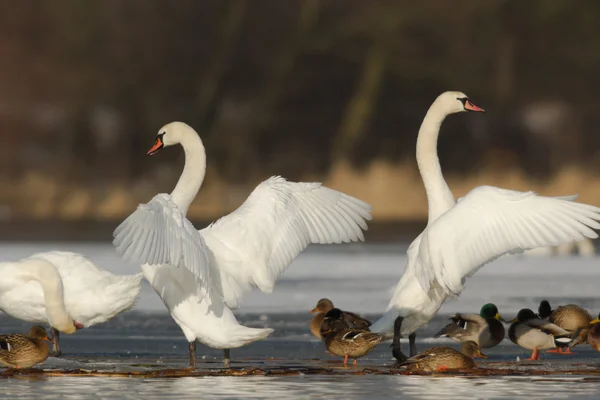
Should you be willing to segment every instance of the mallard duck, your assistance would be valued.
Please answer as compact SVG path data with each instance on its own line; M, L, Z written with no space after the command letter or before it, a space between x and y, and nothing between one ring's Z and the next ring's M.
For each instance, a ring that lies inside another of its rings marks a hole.
M319 312L311 321L310 326L311 333L318 338L322 338L320 333L322 324L326 314L334 308L332 301L326 298L322 298L317 303L316 307L308 313L312 313ZM368 330L371 324L371 322L351 312L345 311L341 311L345 322L347 323L348 327L361 330Z
M596 351L600 351L600 313L598 317L590 321L591 328L588 331L587 341Z
M344 365L346 365L349 357L354 359L353 365L356 365L357 359L366 355L384 338L381 335L372 333L367 330L348 328L342 311L336 308L334 308L325 315L321 328L320 334L327 350L332 354L337 356L344 357Z
M580 330L579 338L570 346L566 348L569 353L569 347L573 347L579 344L583 344L587 343L588 332L590 321L592 321L592 317L586 310L579 306L574 304L569 304L562 306L560 306L553 310L547 300L543 300L540 304L538 310L539 317L548 321L568 331L573 332ZM557 352L561 352L559 348Z
M534 351L528 360L539 360L539 350L563 348L568 348L569 343L571 343L573 338L580 334L580 328L575 332L570 332L548 321L541 319L530 309L522 309L514 319L510 321L511 323L508 334L511 341L520 346ZM556 349L551 352L559 352Z
M434 336L436 338L444 336L449 337L462 343L472 341L478 344L479 348L490 348L496 346L503 340L505 335L504 320L499 314L497 307L493 303L488 303L481 307L480 314L454 314L450 319L454 322L447 325Z
M29 368L46 360L49 354L49 347L45 341L52 343L43 327L37 325L32 327L27 335L18 333L5 335L0 335L0 364L12 368Z
M409 358L396 364L396 366L406 366L409 371L438 372L459 369L470 369L476 366L475 361L472 359L476 356L483 358L488 358L481 351L477 343L469 339L463 344L460 352L453 348L446 346L438 346L430 348L415 356Z

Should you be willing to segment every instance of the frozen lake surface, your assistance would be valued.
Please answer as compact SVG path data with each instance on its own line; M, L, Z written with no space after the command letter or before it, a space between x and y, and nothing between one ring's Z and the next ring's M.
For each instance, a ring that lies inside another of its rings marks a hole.
M463 378L371 375L363 376L326 376L307 375L286 377L216 377L161 379L59 377L3 379L0 398L22 399L29 398L112 398L178 399L191 398L373 398L513 398L522 396L532 398L596 398L600 385L596 382L585 382L579 377L547 377ZM377 318L385 309L406 262L406 245L359 245L312 247L303 253L284 274L272 294L251 293L236 313L242 324L275 328L274 334L266 340L232 351L233 365L272 356L288 360L320 359L325 364L337 359L325 354L322 344L309 334L308 325L311 316L307 313L320 297L328 297L341 308L359 312L370 318ZM467 282L466 289L458 300L448 300L436 318L418 332L419 350L438 343L430 337L446 323L448 314L455 312L477 312L483 303L495 302L506 319L512 318L519 309L525 307L536 309L540 300L546 298L554 305L577 302L595 315L600 311L597 287L600 280L600 263L598 258L565 257L564 258L502 258L482 269ZM49 358L44 367L73 368L111 368L140 363L161 367L184 367L187 362L187 344L180 330L170 318L160 300L146 282L135 310L124 314L105 324L62 337L65 359ZM36 252L57 249L80 252L88 256L101 267L119 274L136 273L137 266L124 264L109 243L87 244L63 243L4 243L0 244L3 261L16 260ZM577 348L574 356L546 355L543 360L548 364L580 361L595 364L597 354L587 346ZM506 340L503 345L486 352L492 361L525 358L529 353ZM393 363L388 345L383 344L358 363L365 365L387 365ZM198 356L201 361L217 368L222 352L198 345ZM23 331L28 329L28 324L0 315L1 332Z

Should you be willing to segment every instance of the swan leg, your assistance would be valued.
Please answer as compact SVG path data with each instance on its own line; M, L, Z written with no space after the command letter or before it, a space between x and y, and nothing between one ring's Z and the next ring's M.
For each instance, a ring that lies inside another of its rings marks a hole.
M404 361L408 358L402 353L400 345L400 339L401 335L400 334L403 317L399 316L394 323L394 335L391 347L392 347L392 353L393 357L400 362Z
M224 349L224 367L226 368L230 368L230 349Z
M415 356L417 354L416 339L416 332L414 332L409 335L410 356L411 357Z
M62 354L60 347L59 338L60 335L58 330L53 327L51 328L52 332L52 349L50 353L53 357L60 357Z
M191 368L196 368L196 342L195 340L191 342L189 342L189 364Z

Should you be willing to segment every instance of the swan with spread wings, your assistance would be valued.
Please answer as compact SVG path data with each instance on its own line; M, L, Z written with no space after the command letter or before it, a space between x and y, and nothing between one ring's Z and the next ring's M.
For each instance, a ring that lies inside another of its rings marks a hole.
M369 204L348 195L325 187L318 183L291 182L281 177L272 177L258 185L243 204L235 211L198 232L185 215L203 182L206 168L206 154L202 141L194 129L182 122L173 122L161 128L148 154L154 154L164 147L180 144L185 151L185 168L175 188L170 194L158 194L149 203L140 205L114 232L114 244L117 250L126 260L142 264L142 271L183 331L189 343L190 366L195 366L196 340L213 348L225 349L225 365L229 366L229 349L239 347L267 337L273 329L251 328L239 324L229 307L238 307L242 296L254 286L267 293L272 291L276 281L297 256L310 244L348 243L364 240L363 231L367 229L366 221L371 219Z

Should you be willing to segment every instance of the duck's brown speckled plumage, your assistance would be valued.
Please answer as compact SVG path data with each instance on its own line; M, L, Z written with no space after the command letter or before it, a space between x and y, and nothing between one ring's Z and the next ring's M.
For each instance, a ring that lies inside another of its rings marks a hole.
M37 325L32 327L27 335L18 333L5 335L0 335L0 364L12 368L29 368L46 360L49 354L49 348L45 341L49 341L47 333L43 327Z
M416 355L396 364L397 367L405 366L410 371L435 372L440 371L462 369L470 369L476 366L473 356L477 355L483 358L487 358L481 352L477 344L473 341L468 341L463 344L461 351L455 349L447 346L438 346L430 348Z
M343 312L336 308L332 308L325 316L320 329L322 340L326 348L331 354L344 357L344 365L346 365L348 358L353 358L356 365L356 359L364 356L372 350L383 338L383 336L365 330L350 328L344 318Z
M321 339L321 335L320 332L323 321L327 313L334 308L334 306L330 299L323 298L318 301L316 307L310 313L319 312L311 321L310 326L311 333L317 338ZM364 330L368 330L371 324L371 322L354 313L346 311L342 311L343 318L349 328Z
M583 344L587 343L589 325L593 318L588 311L577 305L573 304L569 304L557 307L556 309L550 311L549 315L546 315L550 307L548 301L542 301L539 308L538 312L542 318L547 318L548 321L570 332L574 332L581 328L579 337L576 341L576 344ZM546 307L542 306L544 302L546 303ZM545 307L545 312L542 311Z
M587 341L596 351L600 351L600 313L597 318L593 319L590 323L590 327L588 330Z

